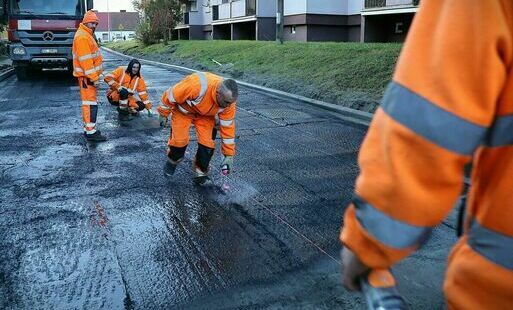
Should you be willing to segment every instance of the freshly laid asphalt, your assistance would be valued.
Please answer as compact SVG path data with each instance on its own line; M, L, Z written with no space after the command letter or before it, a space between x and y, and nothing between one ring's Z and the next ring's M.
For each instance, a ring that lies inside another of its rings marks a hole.
M191 161L196 149L194 133L186 157L171 180L162 174L169 129L160 127L156 116L141 115L130 121L121 121L104 96L107 86L103 83L100 90L99 127L110 140L97 146L83 140L79 92L76 82L64 72L46 71L20 82L13 76L0 83L0 309L365 309L361 294L346 292L340 284L338 236L344 209L350 200L358 171L357 154L367 127L346 122L334 113L293 100L282 99L242 87L237 112L237 153L233 174L226 178L218 172L221 159L218 146L211 167L215 186L197 187L192 182ZM394 268L401 291L413 309L443 309L442 283L446 257L455 239L453 217L436 229L425 247ZM148 82L151 99L157 105L164 90L184 77L183 73L143 64L142 73ZM126 64L125 60L113 54L104 53L107 71Z

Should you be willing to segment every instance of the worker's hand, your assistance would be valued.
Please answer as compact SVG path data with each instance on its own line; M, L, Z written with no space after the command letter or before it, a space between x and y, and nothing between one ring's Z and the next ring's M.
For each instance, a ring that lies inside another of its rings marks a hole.
M221 164L221 169L223 174L227 175L231 172L233 165L233 156L225 156Z
M124 87L120 87L120 89L118 89L120 96L120 98L128 98L129 94L129 91Z
M159 114L159 123L161 127L163 127L167 126L167 125L169 121L168 117L165 117Z
M348 248L345 246L341 252L342 264L341 276L342 274L342 282L345 288L350 291L357 291L361 290L359 281L361 277L370 271L370 268L363 264L357 256Z

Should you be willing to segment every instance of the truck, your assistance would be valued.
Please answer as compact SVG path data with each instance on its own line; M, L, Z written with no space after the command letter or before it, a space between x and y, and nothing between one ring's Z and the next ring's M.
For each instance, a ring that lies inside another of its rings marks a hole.
M18 80L24 80L34 71L44 68L66 68L72 73L72 47L74 36L85 13L93 7L93 0L0 0L0 15L7 26L9 56L12 62Z

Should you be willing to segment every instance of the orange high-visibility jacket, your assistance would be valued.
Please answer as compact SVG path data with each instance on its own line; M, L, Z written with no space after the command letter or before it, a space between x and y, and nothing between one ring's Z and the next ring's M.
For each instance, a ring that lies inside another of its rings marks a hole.
M180 82L166 91L162 98L163 105L158 107L159 113L171 109L187 115L198 115L215 117L218 116L220 125L220 133L222 140L222 153L227 156L233 156L235 153L235 124L236 104L235 102L228 107L223 109L217 103L216 95L218 87L222 82L223 78L214 74L208 73L200 72L189 75Z
M93 36L93 31L85 26L85 25L81 23L75 35L72 48L73 58L73 65L74 69L73 74L76 77L88 77L92 82L99 80L100 75L103 71L102 63L103 59L98 46Z
M147 91L147 87L144 79L141 74L141 76L135 76L132 78L130 74L126 73L126 67L121 66L105 76L104 80L110 87L109 93L112 91L118 91L119 87L124 87L131 92L138 95L141 100L144 104L150 104L149 97Z
M513 309L513 0L430 0L422 2L411 28L398 63L394 77L374 118L361 148L359 159L361 171L356 183L356 198L345 213L341 241L367 265L373 268L388 268L418 248L436 225L449 214L462 190L464 165L473 160L472 186L467 208L466 232L450 255L445 287L449 307L455 309Z

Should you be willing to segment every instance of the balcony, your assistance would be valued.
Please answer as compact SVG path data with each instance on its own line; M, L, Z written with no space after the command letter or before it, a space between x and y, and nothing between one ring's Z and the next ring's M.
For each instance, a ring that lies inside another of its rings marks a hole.
M219 20L235 18L239 18L248 16L252 16L256 15L256 0L240 0L227 3L223 3L218 6L214 6L214 13L213 20Z
M419 5L420 0L365 0L364 7L366 9L392 8L397 7L406 7L404 6L410 7L415 6L415 7Z

